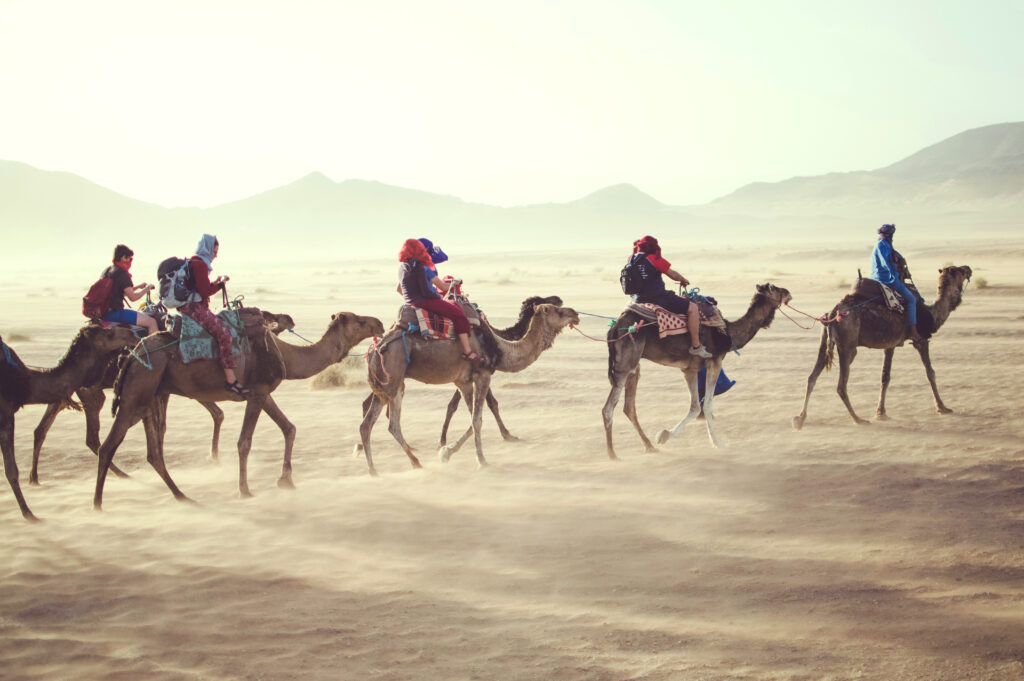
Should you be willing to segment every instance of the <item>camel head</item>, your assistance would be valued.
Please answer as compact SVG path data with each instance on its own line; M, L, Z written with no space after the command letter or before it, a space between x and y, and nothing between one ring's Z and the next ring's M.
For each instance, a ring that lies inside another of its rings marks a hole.
M548 303L534 305L534 319L540 319L547 331L553 332L552 338L559 333L567 326L574 326L580 323L579 317L576 311L571 308L558 306Z
M267 327L273 334L278 335L284 331L295 328L295 322L288 314L276 314L265 311L261 311L265 323Z
M941 300L946 294L951 296L952 309L955 309L961 301L965 289L972 275L972 269L968 266L948 266L938 270L940 275L938 286L938 296Z
M98 353L105 354L121 350L126 347L133 347L139 339L131 328L126 326L116 326L109 328L105 328L99 323L90 323L82 327L72 344L72 348L81 348L85 351L91 349Z
M383 336L385 332L382 322L375 317L363 316L348 312L341 312L332 315L332 320L329 326L329 331L334 330L340 331L351 346L367 338Z
M751 309L758 307L765 307L767 313L764 320L761 324L761 328L768 328L771 324L774 318L775 310L792 299L792 296L788 290L770 283L756 285L756 292L751 302Z

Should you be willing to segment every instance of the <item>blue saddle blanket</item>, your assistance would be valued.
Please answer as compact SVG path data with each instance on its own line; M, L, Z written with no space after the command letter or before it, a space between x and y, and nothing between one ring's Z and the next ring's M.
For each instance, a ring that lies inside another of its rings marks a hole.
M214 338L193 319L182 313L179 348L183 362L187 364L195 360L208 359L215 359L219 357L219 351L218 344ZM232 337L231 347L233 356L239 357L251 350L251 341L244 333L244 326L238 310L232 309L220 311L217 316L222 320L230 332Z

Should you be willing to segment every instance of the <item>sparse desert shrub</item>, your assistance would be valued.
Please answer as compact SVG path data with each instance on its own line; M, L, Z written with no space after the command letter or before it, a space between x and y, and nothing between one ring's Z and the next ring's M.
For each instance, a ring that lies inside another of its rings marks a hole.
M974 279L973 278L973 282L978 289L983 289L988 288L989 284L986 278L982 277L978 277Z
M12 332L4 338L5 342L13 343L17 343L30 342L32 337L24 333L16 332Z
M848 288L851 286L845 278L840 278L837 284L837 288L843 289Z

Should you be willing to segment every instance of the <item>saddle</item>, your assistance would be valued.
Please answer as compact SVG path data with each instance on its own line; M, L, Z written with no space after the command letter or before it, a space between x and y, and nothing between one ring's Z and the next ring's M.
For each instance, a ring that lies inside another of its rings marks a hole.
M646 321L658 324L659 338L688 333L687 315L674 313L653 303L630 303L627 307L628 311L635 313ZM701 320L701 325L724 329L726 324L717 307L709 302L696 301Z
M905 312L905 302L902 295L890 287L876 280L859 276L851 290L855 302L865 302L872 299L881 298L889 309L901 314Z
M169 318L168 331L179 340L179 348L182 359L186 364L199 359L216 359L219 355L218 345L215 339L195 321L183 313ZM256 307L223 309L217 316L224 322L232 337L232 355L239 357L252 350L252 340L263 337L268 330L261 311Z
M408 305L404 305L399 309L395 326L410 332L418 332L425 338L431 340L453 340L457 337L454 332L454 323L449 319L441 315ZM475 305L467 301L459 303L468 318L471 327L480 327L483 314Z

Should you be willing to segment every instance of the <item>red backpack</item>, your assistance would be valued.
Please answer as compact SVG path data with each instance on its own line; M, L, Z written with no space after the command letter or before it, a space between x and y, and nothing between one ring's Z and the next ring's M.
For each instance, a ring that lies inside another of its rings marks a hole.
M82 312L85 317L92 319L99 319L110 310L110 300L113 284L113 279L105 276L103 276L92 285L82 300Z

